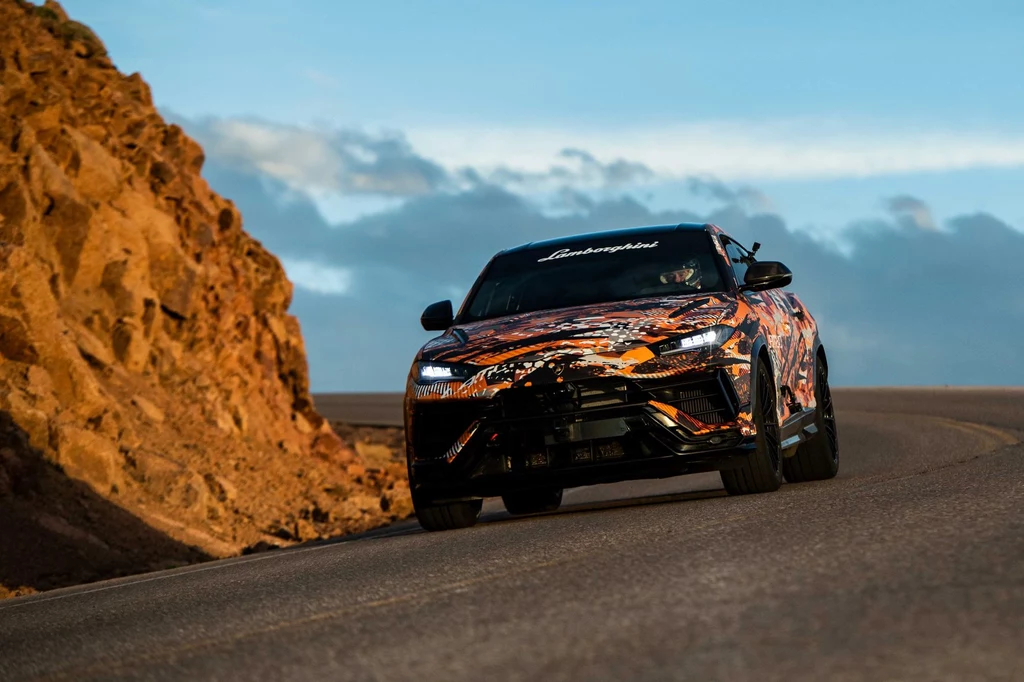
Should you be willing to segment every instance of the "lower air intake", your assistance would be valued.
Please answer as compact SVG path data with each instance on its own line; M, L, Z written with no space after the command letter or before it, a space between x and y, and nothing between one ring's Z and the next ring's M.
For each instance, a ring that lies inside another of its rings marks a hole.
M449 449L483 413L485 406L476 404L472 401L441 401L433 404L428 402L417 405L413 416L412 431L413 448L417 460L437 459L445 456Z
M718 424L734 420L738 411L729 386L724 382L728 381L720 372L703 378L673 385L664 385L650 391L653 399L670 404L692 417L706 424Z

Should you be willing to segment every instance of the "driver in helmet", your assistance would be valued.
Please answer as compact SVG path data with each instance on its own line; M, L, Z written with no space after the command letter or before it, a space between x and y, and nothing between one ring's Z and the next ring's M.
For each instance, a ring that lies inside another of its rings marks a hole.
M684 284L689 287L696 289L701 288L701 270L698 260L696 258L686 261L679 269L661 274L660 281L664 284L675 283Z

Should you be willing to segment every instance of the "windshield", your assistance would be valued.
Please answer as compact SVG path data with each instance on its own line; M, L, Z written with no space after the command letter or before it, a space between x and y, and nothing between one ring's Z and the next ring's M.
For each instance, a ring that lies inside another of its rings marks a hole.
M563 248L546 247L530 249L499 256L494 259L465 309L461 322L480 320L512 314L648 297L658 297L724 291L723 281L709 236L703 231L679 231L638 235L632 239L621 236L572 243Z

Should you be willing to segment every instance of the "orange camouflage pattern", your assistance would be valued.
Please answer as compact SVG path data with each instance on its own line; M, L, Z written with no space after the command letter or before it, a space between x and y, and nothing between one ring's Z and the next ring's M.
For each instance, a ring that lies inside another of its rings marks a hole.
M457 325L425 345L415 360L461 364L481 368L466 381L419 384L414 380L415 362L408 382L406 408L408 414L419 401L490 399L504 389L609 377L640 380L669 379L721 368L730 376L741 408L734 422L707 425L667 404L652 401L649 405L696 435L737 428L746 436L756 432L750 405L751 355L763 340L782 400L777 400L780 424L798 408L815 407L813 382L817 336L816 323L794 294L777 289L761 292L719 292L639 299L514 315ZM652 348L668 339L716 325L725 325L736 330L716 349L660 355ZM728 257L720 240L725 234L719 227L708 225L717 252L728 264ZM447 454L452 459L472 435L472 426Z

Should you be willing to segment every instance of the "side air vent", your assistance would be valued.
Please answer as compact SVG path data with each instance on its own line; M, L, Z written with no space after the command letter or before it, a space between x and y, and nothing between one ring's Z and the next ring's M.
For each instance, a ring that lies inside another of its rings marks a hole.
M730 421L736 417L737 409L734 395L726 377L720 372L697 380L692 380L684 383L668 384L648 389L652 399L672 405L694 418L706 424L717 424Z

